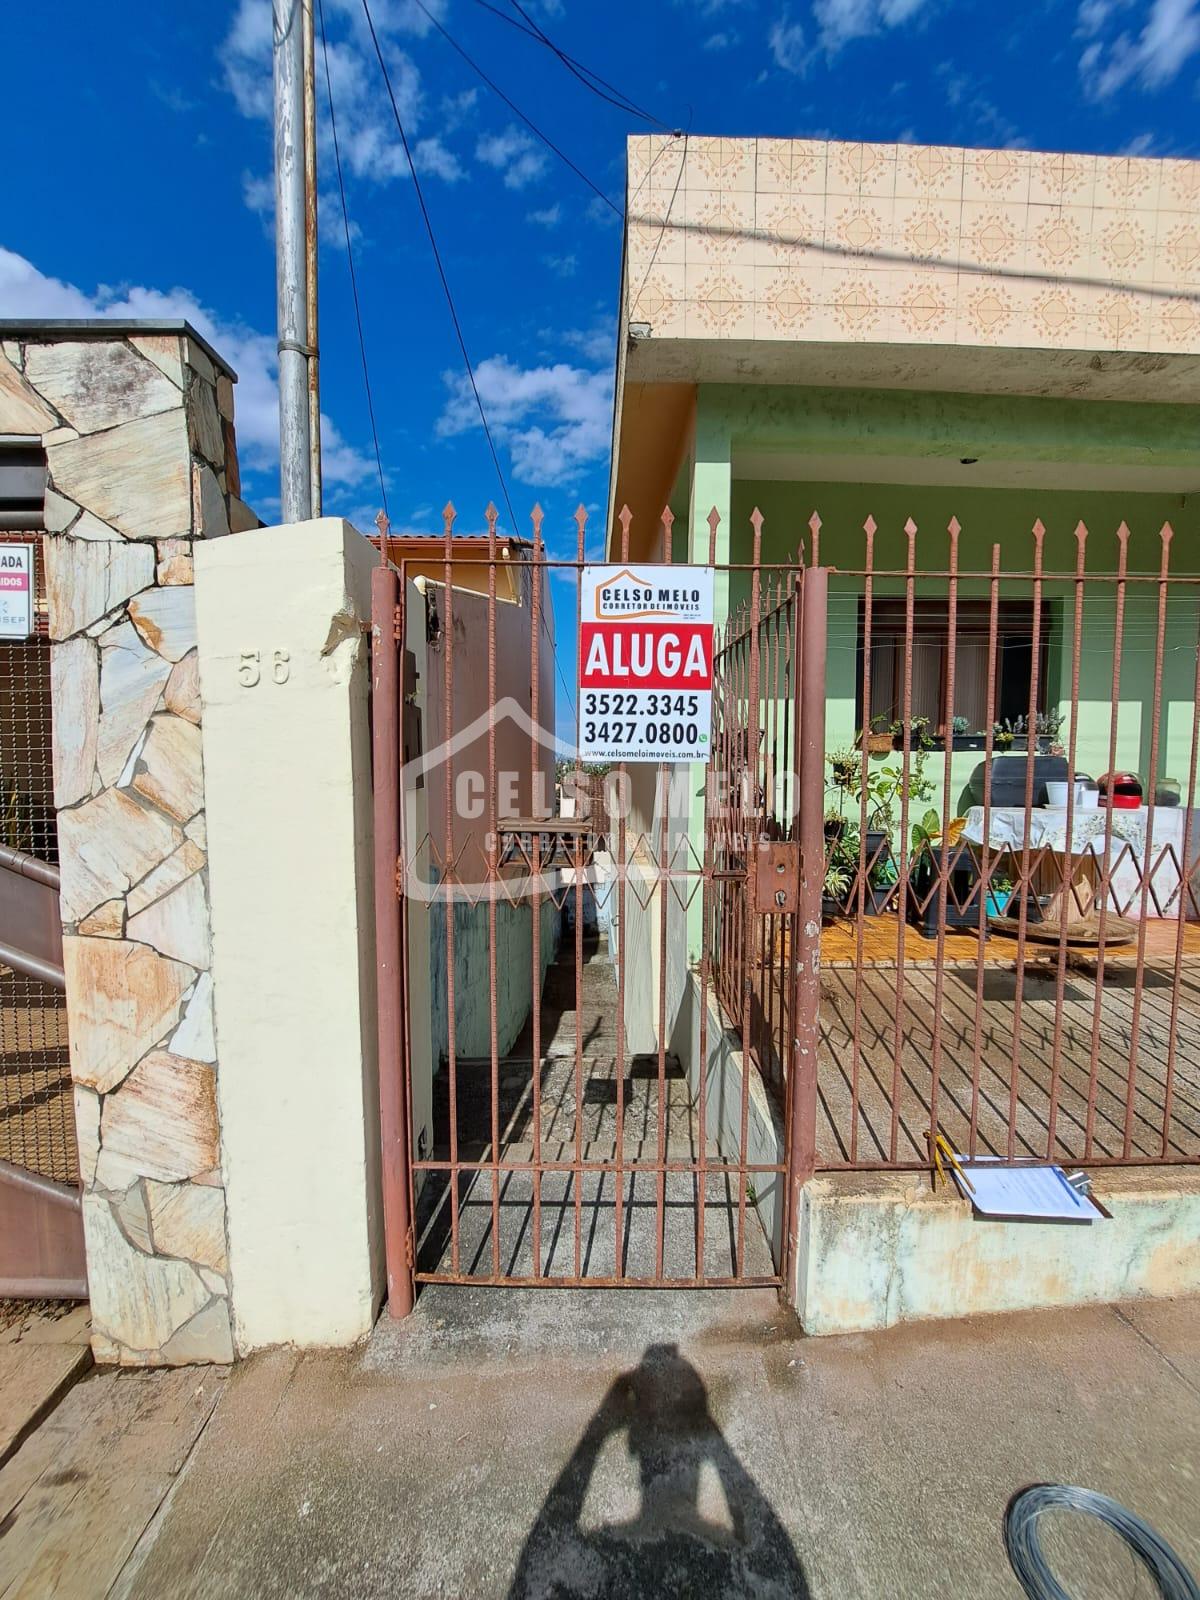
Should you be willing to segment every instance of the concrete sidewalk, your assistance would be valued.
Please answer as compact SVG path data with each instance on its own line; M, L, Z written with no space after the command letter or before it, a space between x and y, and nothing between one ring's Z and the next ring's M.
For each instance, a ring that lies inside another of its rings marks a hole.
M187 1596L499 1596L781 1596L1019 1596L1000 1538L1005 1503L1018 1487L1047 1480L1081 1483L1114 1495L1151 1521L1194 1569L1200 1569L1200 1325L1195 1302L1153 1303L899 1328L884 1334L804 1341L769 1293L677 1294L447 1290L427 1293L408 1325L382 1323L368 1346L352 1355L272 1353L235 1370L187 1467L111 1593L164 1600ZM1074 1526L1048 1540L1072 1594L1150 1594L1110 1535Z
M408 1324L381 1323L368 1345L352 1353L273 1352L236 1368L88 1374L0 1468L0 1597L220 1597L679 1597L1020 1596L1000 1543L1003 1509L1014 1489L1045 1479L1081 1483L1112 1494L1153 1522L1194 1569L1200 1568L1200 1322L1197 1302L1155 1302L902 1327L883 1334L804 1341L770 1293L524 1292L477 1290L428 1291ZM1108 1534L1068 1522L1045 1539L1072 1596L1148 1596L1153 1592Z

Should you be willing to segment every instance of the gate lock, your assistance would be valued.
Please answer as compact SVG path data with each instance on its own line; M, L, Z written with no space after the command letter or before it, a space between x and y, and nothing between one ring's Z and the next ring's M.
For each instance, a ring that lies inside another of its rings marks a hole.
M800 857L798 841L769 843L759 851L756 876L756 909L759 915L796 913L799 908L799 873Z

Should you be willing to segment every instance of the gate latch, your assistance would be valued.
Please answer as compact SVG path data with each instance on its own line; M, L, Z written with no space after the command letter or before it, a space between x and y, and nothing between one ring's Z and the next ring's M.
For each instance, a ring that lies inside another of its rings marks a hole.
M759 915L795 913L799 908L799 877L800 857L798 841L769 843L758 854L756 878L756 909Z

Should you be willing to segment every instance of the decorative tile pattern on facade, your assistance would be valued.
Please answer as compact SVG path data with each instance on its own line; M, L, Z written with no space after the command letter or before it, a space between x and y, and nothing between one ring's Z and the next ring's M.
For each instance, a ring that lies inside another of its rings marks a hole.
M53 677L55 802L59 812L64 952L95 1353L99 1359L132 1364L233 1359L218 1117L198 681L191 553L193 540L258 525L239 498L231 378L186 334L114 334L111 338L50 336L5 342L0 360L0 409L7 428L42 434L48 465L46 576Z
M1200 162L797 140L648 136L631 138L628 155L627 315L661 338L843 340L1176 352L1200 352Z

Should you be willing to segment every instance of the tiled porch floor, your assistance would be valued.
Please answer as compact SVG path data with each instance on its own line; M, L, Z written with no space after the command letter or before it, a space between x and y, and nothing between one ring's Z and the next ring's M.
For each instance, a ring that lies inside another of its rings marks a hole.
M1160 1157L1172 999L1172 972L1146 963L1136 1052L1132 1050L1135 972L1128 962L1107 963L1099 1006L1094 972L1066 972L1061 1037L1055 1066L1056 971L1053 966L1029 966L1023 982L1019 1036L1015 1028L1017 983L1010 940L1004 965L991 959L1001 941L992 940L983 970L982 1000L977 1003L977 964L947 966L938 1003L935 968L885 966L823 968L819 1069L818 1152L820 1161L837 1166L851 1159L852 1083L858 1070L857 1161L885 1162L890 1156L892 1096L899 1054L897 1161L925 1162L933 1072L935 1010L940 1019L939 1124L958 1149L967 1148L976 1069L978 1152L1006 1154L1013 1057L1017 1064L1016 1156L1046 1158L1051 1082L1056 1069L1060 1089L1054 1155L1063 1160L1083 1159L1091 1073L1091 1044L1099 1015L1093 1143L1094 1157L1120 1156L1125 1152L1127 1083L1132 1052L1135 1064L1128 1153L1133 1159ZM1200 1157L1200 971L1190 962L1182 968L1168 1155Z

